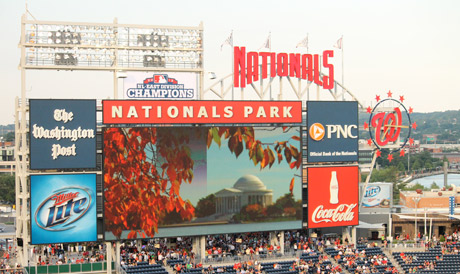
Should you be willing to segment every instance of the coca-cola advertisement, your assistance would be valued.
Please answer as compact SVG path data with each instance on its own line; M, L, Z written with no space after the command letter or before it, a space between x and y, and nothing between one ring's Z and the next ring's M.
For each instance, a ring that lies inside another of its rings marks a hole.
M357 166L335 166L333 167L312 167L307 169L308 187L308 228L314 228L331 227L359 225L359 198L358 179L359 174Z

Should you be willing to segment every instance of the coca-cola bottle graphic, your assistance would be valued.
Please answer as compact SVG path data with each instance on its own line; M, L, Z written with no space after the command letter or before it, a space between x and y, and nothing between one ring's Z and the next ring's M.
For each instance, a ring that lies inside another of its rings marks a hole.
M330 204L338 204L339 200L338 199L339 188L336 171L332 171L331 173L330 188Z

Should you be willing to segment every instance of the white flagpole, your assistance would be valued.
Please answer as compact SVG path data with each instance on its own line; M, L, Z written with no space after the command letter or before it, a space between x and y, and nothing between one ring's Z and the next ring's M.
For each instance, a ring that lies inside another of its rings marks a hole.
M232 70L233 74L232 81L231 86L232 84L232 102L234 99L234 77L235 79L234 70L234 55L233 38L233 30L231 30L231 53L232 51L231 58Z
M272 85L271 76L270 77L269 86L270 84L269 94L270 100L273 100L272 95ZM271 30L269 33L269 52L271 52L271 43L272 45L271 38ZM273 60L270 61L273 62ZM271 63L270 65L272 65ZM271 75L271 73L269 74Z
M342 44L341 42L342 58L342 101L346 100L344 98L344 87L343 89L344 85L344 45L343 36L342 34L341 40Z

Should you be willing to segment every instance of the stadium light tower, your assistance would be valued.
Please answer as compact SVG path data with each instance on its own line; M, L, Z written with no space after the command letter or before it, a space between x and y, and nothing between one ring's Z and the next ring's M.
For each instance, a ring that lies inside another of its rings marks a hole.
M198 99L202 99L203 93L203 24L196 26L166 26L119 24L116 18L112 23L87 23L65 22L30 20L25 13L21 19L21 35L19 45L21 52L20 66L21 74L21 98L16 98L15 107L15 117L16 143L15 147L16 163L16 237L22 240L23 246L19 246L18 255L18 260L24 267L28 262L28 244L30 240L29 228L30 220L28 207L30 196L28 187L29 163L27 136L28 119L27 117L28 107L26 95L26 70L67 70L108 71L113 72L113 99L118 99L118 81L122 72L136 71L145 72L187 72L196 73L199 83Z

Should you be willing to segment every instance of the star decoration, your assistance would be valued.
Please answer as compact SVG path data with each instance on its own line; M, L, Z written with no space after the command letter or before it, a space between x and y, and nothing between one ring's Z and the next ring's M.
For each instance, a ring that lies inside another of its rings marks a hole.
M388 158L388 160L390 163L393 159L393 155L391 154L389 154L387 160Z
M400 157L404 157L405 153L405 152L402 148L400 151Z
M412 145L414 144L414 139L413 138L409 138L409 144Z
M371 107L369 105L367 109L366 108L367 113L371 113L372 111Z
M375 95L377 96L375 98L378 103L381 99L379 95Z
M372 144L372 139L368 139L367 142L370 147Z
M413 108L411 107L409 107L409 114L412 114L413 110Z
M400 99L399 99L402 104L405 99L404 96L400 96Z
M387 94L390 99L392 96L392 94L391 89Z
M369 127L368 123L366 122L365 121L363 126L364 130L368 129Z
M415 121L412 125L412 127L415 131L417 127L417 126L416 122Z
M378 150L376 151L377 157L381 157L381 152L382 151Z

